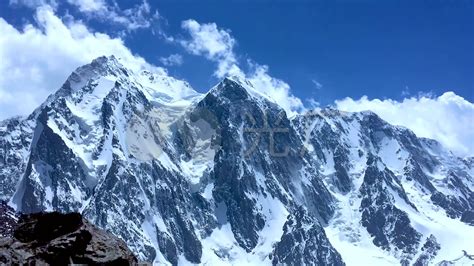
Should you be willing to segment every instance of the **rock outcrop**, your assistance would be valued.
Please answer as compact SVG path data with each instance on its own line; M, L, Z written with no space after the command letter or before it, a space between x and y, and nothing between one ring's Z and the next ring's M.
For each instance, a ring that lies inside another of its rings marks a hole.
M13 234L14 228L16 227L19 216L15 211L14 209L9 206L6 202L2 201L0 201L0 238L7 237L11 237Z
M132 265L137 263L137 259L122 240L105 231L93 226L78 213L62 214L58 212L54 212L48 213L43 212L21 216L12 235L0 238L0 263L8 265L18 265L22 264L33 265L61 265L76 264L99 265Z

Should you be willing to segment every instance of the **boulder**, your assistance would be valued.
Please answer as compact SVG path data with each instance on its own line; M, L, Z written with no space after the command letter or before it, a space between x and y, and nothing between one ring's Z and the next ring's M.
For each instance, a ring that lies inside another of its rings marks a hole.
M4 237L0 238L0 263L10 265L14 264L41 265L55 264L56 265L78 264L97 265L132 265L137 264L137 260L133 253L129 250L124 241L111 234L92 225L78 213L72 213L64 214L57 212L42 212L34 214L21 215L17 225L11 236Z

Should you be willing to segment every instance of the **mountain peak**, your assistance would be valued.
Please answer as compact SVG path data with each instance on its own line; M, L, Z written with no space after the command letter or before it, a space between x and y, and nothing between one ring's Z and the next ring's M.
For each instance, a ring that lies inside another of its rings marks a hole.
M113 55L108 56L101 56L82 66L73 71L64 84L59 90L48 98L47 102L50 102L59 97L71 95L74 92L88 88L88 84L91 82L95 84L100 80L119 81L128 84L125 88L136 88L142 91L148 100L152 102L167 103L191 99L200 95L186 81L177 79L169 76L166 70L158 67L139 71L133 68L130 68L118 58Z
M243 82L239 78L235 77L226 77L210 90L208 94L218 97L223 97L228 99L232 101L248 99L249 95L248 89L245 87Z
M103 64L110 62L114 62L118 63L118 59L113 55L108 56L102 55L104 56L100 56L92 60L92 63Z
M119 71L124 74L128 76L128 72L121 62L113 55L109 56L101 56L97 58L92 60L91 63L82 66L76 69L72 75L76 74L82 76L90 76L91 74L100 75L105 75L115 73L115 74Z
M282 108L276 101L267 95L258 90L252 83L252 82L245 78L240 76L232 75L234 76L227 76L210 90L208 94L211 94L218 97L222 97L226 98L231 101L251 99L258 102L262 105L265 101L266 104L272 103Z
M253 88L253 87L252 83L248 80L240 76L235 75L231 75L226 77L225 77L222 82L230 82L235 83L245 88L246 87Z

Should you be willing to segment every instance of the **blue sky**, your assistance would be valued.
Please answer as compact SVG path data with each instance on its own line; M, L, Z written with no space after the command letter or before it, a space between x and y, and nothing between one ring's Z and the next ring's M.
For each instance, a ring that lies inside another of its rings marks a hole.
M293 94L303 99L312 98L325 105L344 97L358 98L366 94L370 98L382 98L401 99L409 94L428 93L439 95L450 90L472 102L474 97L474 2L470 1L363 1L258 1L254 3L247 1L163 1L158 3L150 1L151 10L157 10L162 18L153 22L152 27L136 30L123 37L128 48L150 62L159 65L159 58L176 53L182 56L183 65L168 67L171 74L185 78L199 91L205 91L218 80L212 74L216 65L204 58L186 53L183 48L151 33L153 28L159 28L171 36L186 36L181 27L181 21L191 18L201 23L215 22L219 28L229 30L236 41L235 52L244 69L247 58L269 66L272 75L287 82L291 86ZM90 28L113 35L122 30L119 26L86 16L68 3L59 3L57 15L72 14L75 18L85 20ZM19 4L10 5L7 1L1 1L0 16L20 28L28 20L33 21L34 10ZM121 9L134 7L129 1L116 1Z
M315 97L324 104L343 97L360 97L364 95L374 98L401 98L404 90L414 94L421 92L432 92L437 95L447 90L452 90L472 101L474 88L474 10L472 1L461 1L460 5L451 1L423 1L419 4L407 2L383 1L340 1L334 4L324 1L317 2L299 1L295 4L289 1L270 4L266 1L256 4L242 3L220 4L216 1L209 5L183 3L179 4L165 4L160 7L160 11L169 21L171 31L179 30L179 21L189 18L204 22L216 22L219 26L230 30L238 42L237 49L239 55L248 56L260 63L269 65L272 74L288 82L292 87L295 94L303 98ZM206 85L206 78L197 76L194 83ZM310 80L317 80L323 86L319 91Z
M9 0L0 3L0 120L16 115L28 115L62 84L74 69L101 55L117 55L132 70L151 69L173 77L186 80L199 92L205 92L226 75L237 75L251 81L260 92L272 99L291 114L303 112L309 108L330 105L346 111L372 110L388 122L409 128L421 137L433 138L459 154L473 156L474 150L474 1L354 1L266 1L180 1L62 0Z

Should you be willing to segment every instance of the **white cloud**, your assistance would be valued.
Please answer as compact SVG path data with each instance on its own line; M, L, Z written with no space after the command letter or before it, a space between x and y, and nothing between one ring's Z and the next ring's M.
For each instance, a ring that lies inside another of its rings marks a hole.
M237 76L248 79L260 93L282 106L287 112L291 114L295 111L304 108L301 100L291 94L290 86L285 82L269 75L267 66L248 61L251 70L246 73L239 67L237 57L233 51L236 41L231 35L230 31L218 28L215 23L203 23L201 24L194 20L190 19L182 22L182 28L188 32L191 38L179 40L179 43L191 54L203 56L209 60L217 63L217 69L214 74L216 77L221 78L227 76Z
M309 109L313 109L320 108L321 105L320 104L316 99L312 98L307 98L309 99L306 99L307 104L309 108Z
M402 97L406 97L410 96L411 92L410 94L410 90L408 86L404 86L406 87L402 90L401 95Z
M207 59L218 63L218 67L215 74L219 79L227 75L239 75L241 72L237 65L237 60L233 50L233 48L236 42L234 38L230 35L230 32L222 29L218 29L216 24L214 23L201 24L194 20L190 19L182 22L182 28L186 30L190 35L191 39L178 41L190 54L205 56Z
M417 97L407 98L400 102L392 100L369 99L365 96L357 100L347 98L335 102L337 108L346 111L357 111L370 110L378 114L381 118L394 125L400 125L410 129L418 136L437 140L449 149L461 156L474 156L474 104L468 101L452 92L447 92L438 97L423 96Z
M157 21L161 18L157 10L152 11L152 9L147 0L143 0L139 4L127 9L121 9L115 0L66 0L70 5L74 6L89 19L94 19L108 24L121 26L130 32L135 30L149 28ZM44 6L50 6L55 10L61 2L56 0L10 0L10 5L20 5L35 9ZM159 34L166 38L165 35L158 26L152 31L158 31ZM126 33L125 31L119 31L122 35Z
M139 4L129 9L121 9L114 0L112 5L110 5L104 0L67 0L70 4L75 6L82 12L91 19L98 19L104 22L115 24L125 27L127 30L131 31L142 28L149 28L152 24L154 20L158 20L160 17L158 11L152 12L151 8L148 2L144 0Z
M322 89L323 85L315 79L311 79L311 81L317 90L318 90Z
M94 58L104 55L114 55L124 61L126 65L134 70L138 70L146 68L155 70L159 69L149 64L142 58L132 54L121 39L111 37L106 34L91 31L80 21L69 18L67 23L61 20L48 5L37 9L35 16L38 27L29 24L19 31L2 18L0 20L0 59L0 120L15 115L27 115L44 101L49 94L57 90L62 84L70 73L77 67L90 62Z
M245 76L254 86L257 90L265 95L273 101L281 106L289 115L293 115L297 111L303 110L303 104L301 100L295 96L291 94L290 86L282 80L273 77L268 74L268 66L264 65L260 65L253 63L251 66L253 70Z
M181 55L179 54L171 54L170 56L166 57L161 57L160 60L161 63L166 66L173 66L177 65L177 66L182 64L183 63L183 59Z
M68 0L69 3L78 7L78 9L82 12L87 12L85 13L94 12L99 12L106 11L108 7L104 0Z
M25 6L31 8L36 8L41 6L48 5L54 8L55 8L59 5L58 4L56 0L10 0L9 3L11 5L20 5Z

